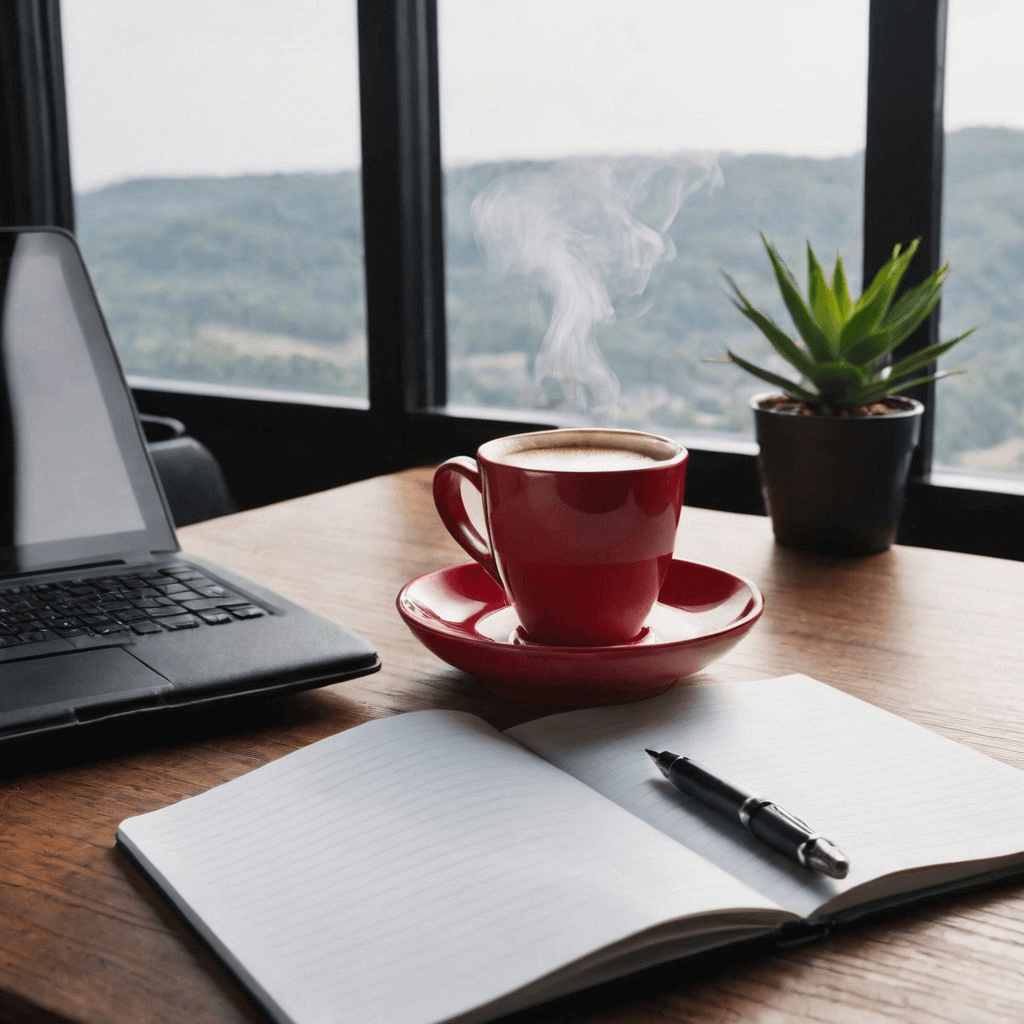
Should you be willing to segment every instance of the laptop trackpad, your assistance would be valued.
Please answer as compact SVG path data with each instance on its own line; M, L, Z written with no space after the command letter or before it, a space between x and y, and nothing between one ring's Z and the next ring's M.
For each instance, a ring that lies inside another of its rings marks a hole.
M122 707L126 710L159 703L161 695L171 693L173 688L167 680L121 648L104 648L8 663L0 665L0 732L58 721L89 720L115 714Z

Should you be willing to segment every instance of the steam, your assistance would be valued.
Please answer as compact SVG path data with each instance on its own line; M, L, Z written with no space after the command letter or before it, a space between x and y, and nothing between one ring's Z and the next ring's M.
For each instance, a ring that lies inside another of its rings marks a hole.
M645 292L655 267L676 257L676 249L668 233L686 197L706 184L710 190L722 184L722 172L713 156L688 154L667 158L575 158L544 165L533 165L498 178L476 197L470 209L477 241L491 268L503 274L518 273L535 279L552 304L550 320L534 367L538 386L548 377L558 381L570 406L584 413L614 412L621 387L596 342L596 329L622 316L638 316L648 308Z

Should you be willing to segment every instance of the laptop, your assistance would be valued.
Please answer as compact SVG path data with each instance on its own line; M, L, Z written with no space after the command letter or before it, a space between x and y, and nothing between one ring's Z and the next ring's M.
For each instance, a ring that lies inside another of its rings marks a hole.
M149 456L134 404L74 237L60 229L0 229L0 745L106 721L319 686L371 673L381 665L374 649L355 634L220 566L182 555L158 477Z

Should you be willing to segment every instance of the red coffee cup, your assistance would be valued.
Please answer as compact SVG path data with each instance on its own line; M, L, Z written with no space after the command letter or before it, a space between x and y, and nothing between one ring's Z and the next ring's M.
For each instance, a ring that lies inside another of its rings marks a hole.
M676 442L662 436L629 430L586 428L535 432L496 439L479 447L476 460L462 456L446 461L434 474L434 498L438 513L452 536L502 587L518 617L524 640L562 646L592 646L628 643L640 637L672 560L683 497L688 452ZM487 536L482 535L469 519L463 496L463 479L481 492Z

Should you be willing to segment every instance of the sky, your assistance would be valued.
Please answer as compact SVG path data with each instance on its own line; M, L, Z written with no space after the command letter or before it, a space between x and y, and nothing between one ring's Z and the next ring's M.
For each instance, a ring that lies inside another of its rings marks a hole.
M820 156L848 154L863 148L869 0L438 0L443 154L446 163L597 153L705 151L770 152ZM359 137L354 0L61 0L74 178L79 192L134 177L340 170L359 166ZM1024 127L1024 4L1018 0L949 0L946 129L978 124Z

